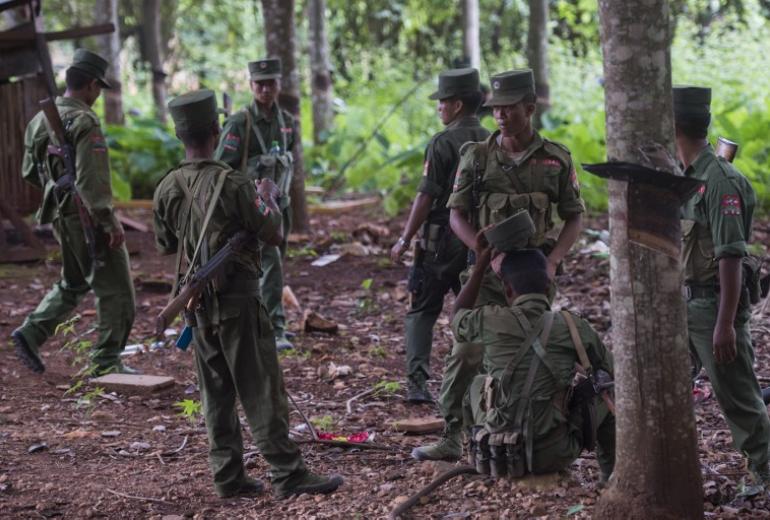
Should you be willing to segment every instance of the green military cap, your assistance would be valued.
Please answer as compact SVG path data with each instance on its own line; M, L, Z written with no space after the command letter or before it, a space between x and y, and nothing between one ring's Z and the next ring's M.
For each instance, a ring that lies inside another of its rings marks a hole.
M530 69L517 70L509 71L494 75L490 78L491 90L491 98L483 105L488 107L513 105L519 102L528 94L535 94L535 84L533 71Z
M203 89L183 94L175 98L168 103L169 111L174 121L175 125L177 131L188 131L205 129L210 128L211 124L217 120L218 114L222 112L217 107L217 101L214 91L207 89Z
M485 231L485 235L490 244L499 251L506 252L526 247L535 230L534 223L527 209L520 209L512 215Z
M710 114L711 89L706 87L686 86L675 86L672 88L674 112L676 116L705 116Z
M268 58L261 60L250 62L248 66L251 80L257 81L282 78L282 66L280 58Z
M438 79L438 90L429 96L429 99L437 100L479 92L480 88L478 71L473 68L449 69L440 73Z
M77 49L74 54L70 67L84 72L98 80L102 87L107 88L112 88L105 78L105 73L109 65L107 61L96 53L83 49Z

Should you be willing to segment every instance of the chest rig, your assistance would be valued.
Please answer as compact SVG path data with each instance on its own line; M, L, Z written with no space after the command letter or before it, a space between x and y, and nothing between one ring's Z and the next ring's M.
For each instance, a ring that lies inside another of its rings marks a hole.
M274 150L272 142L268 143L253 118L250 110L247 107L244 111L245 115L245 139L240 169L243 173L253 180L259 180L267 178L273 181L279 188L281 195L279 202L279 207L282 211L290 206L289 188L293 174L293 155L288 149L288 140L284 131L285 121L280 107L276 111L281 137L280 150ZM256 137L262 153L249 158L250 139L252 131Z

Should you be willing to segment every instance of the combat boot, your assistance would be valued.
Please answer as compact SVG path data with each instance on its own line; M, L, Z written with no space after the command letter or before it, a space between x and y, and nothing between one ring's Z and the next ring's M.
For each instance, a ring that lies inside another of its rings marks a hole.
M453 431L445 431L440 441L434 444L429 445L416 448L412 450L411 456L418 461L435 460L451 461L452 462L460 460L462 456L462 450L461 433Z
M417 382L409 379L407 392L406 401L413 404L429 404L435 402L425 382Z
M760 469L756 468L750 468L749 476L742 479L738 488L738 497L751 497L765 493L770 485L770 469L766 466Z
M230 490L226 491L217 489L217 493L220 498L229 498L237 496L250 496L262 494L264 491L264 485L262 481L245 476L239 487L231 491Z
M290 342L287 336L284 332L282 332L275 336L276 348L277 351L289 350L294 349L294 345Z
M336 490L344 481L341 475L336 474L326 477L308 472L299 479L297 483L289 486L279 493L282 498L286 498L293 495L310 494L327 494Z
M12 339L14 346L15 355L21 360L24 365L34 372L39 373L44 372L45 367L41 359L36 350L31 348L20 331L16 330L12 333Z

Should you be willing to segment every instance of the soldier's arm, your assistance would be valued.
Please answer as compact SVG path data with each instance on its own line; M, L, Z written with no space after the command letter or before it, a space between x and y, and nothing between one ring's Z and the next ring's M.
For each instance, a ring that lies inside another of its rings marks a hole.
M73 143L75 147L76 165L76 187L95 224L111 235L115 233L122 233L122 227L115 217L112 202L113 198L107 146L104 136L99 125L86 116L82 116L73 123Z
M452 312L453 318L461 309L472 309L475 305L486 272L491 260L491 249L483 238L477 241L485 244L482 250L477 251L476 265L470 278L462 288L455 301ZM483 233L479 231L479 236Z
M270 245L279 245L283 241L281 222L281 212L274 200L275 185L271 181L263 179L259 194L253 182L246 180L234 184L235 190L233 197L236 203L230 210L230 217L240 221L244 230L256 234L260 240ZM239 174L235 173L230 176L243 177Z
M476 231L470 222L470 211L478 211L473 206L472 200L473 182L475 173L473 147L471 146L461 157L455 177L453 191L446 206L450 209L450 227L457 237L469 248L476 250Z
M614 374L612 353L606 348L598 334L587 321L578 318L579 324L579 333L582 340L594 372L601 369L612 375Z
M24 180L40 188L44 188L43 182L40 178L38 171L38 165L37 152L35 148L36 141L34 119L27 127L25 131L24 142L24 151L22 169L22 176Z
M237 113L227 119L220 135L220 139L214 155L214 159L225 162L232 168L236 170L240 169L242 160L244 131L245 122L243 114Z
M181 199L170 197L169 198L165 182L161 181L154 193L153 200L153 225L155 237L156 247L160 254L165 255L176 253L179 239L176 235L176 226L175 217L178 213Z
M585 210L580 194L579 185L575 168L570 157L569 162L563 170L559 179L559 197L557 208L560 218L564 219L564 224L557 239L556 243L548 258L549 268L549 273L553 278L557 266L562 261L577 239L582 228L582 215Z

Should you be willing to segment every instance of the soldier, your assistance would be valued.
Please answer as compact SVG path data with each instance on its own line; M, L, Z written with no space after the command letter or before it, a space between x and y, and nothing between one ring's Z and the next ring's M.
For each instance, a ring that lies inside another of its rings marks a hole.
M422 179L403 233L391 250L391 259L397 263L409 245L414 235L421 229L422 240L415 245L415 263L410 274L411 307L405 320L406 338L406 357L408 388L407 401L414 403L433 402L432 397L425 382L430 378L429 364L433 335L432 330L443 306L444 296L451 289L456 295L460 287L459 275L466 265L467 248L449 229L449 209L445 206L451 193L459 160L459 149L466 142L484 140L490 133L481 126L475 114L481 102L478 71L469 67L442 72L439 76L438 91L431 95L430 99L438 100L438 115L446 129L433 136L426 149Z
M195 311L193 340L200 392L210 446L209 457L216 491L221 497L260 493L263 489L262 483L246 476L242 458L243 448L236 402L239 398L256 443L270 465L274 493L283 496L305 493L327 493L335 490L343 481L338 474L327 478L314 475L307 470L297 445L288 437L288 411L286 395L269 318L258 296L260 246L255 239L255 244L233 258L218 282L209 285ZM207 89L178 96L168 104L178 137L185 145L186 159L159 182L154 197L154 222L157 246L162 254L184 253L193 270L212 256L239 230L253 232L261 242L278 245L282 240L280 211L274 200L279 191L269 179L261 181L256 189L253 181L243 174L212 158L219 134L215 94Z
M265 245L262 254L262 277L260 281L260 288L263 301L268 310L276 339L276 345L279 350L294 348L286 333L286 323L282 300L283 282L282 259L286 251L288 234L291 227L291 217L289 189L293 166L292 152L296 138L294 118L278 106L277 100L281 87L281 59L264 59L249 63L250 85L254 98L252 103L226 120L214 157L254 179L270 178L281 190L280 205L284 240L277 246Z
M22 175L26 181L44 190L43 201L37 215L38 223L53 223L54 233L60 245L62 266L61 277L36 308L12 334L16 354L25 365L35 372L43 372L45 368L39 354L40 347L55 331L57 326L67 318L90 289L94 291L98 323L98 338L90 353L90 373L101 374L109 372L136 373L133 369L121 363L119 356L128 339L135 315L135 299L123 229L114 214L107 146L97 117L91 108L104 88L111 88L104 75L109 63L96 54L80 49L75 52L72 63L66 72L66 92L54 100L65 129L65 134L75 151L75 187L94 225L96 259L91 258L72 189L60 194L55 185L65 176L63 158L48 152L48 144L61 145L51 134L43 113L38 113L29 123L25 132L25 151Z
M538 249L524 249L506 253L501 268L507 306L491 304L474 308L490 257L490 248L481 246L476 269L456 300L453 312L452 329L458 341L484 345L488 375L478 375L471 384L468 403L474 426L471 442L471 454L482 473L519 477L526 473L547 473L561 471L570 465L584 448L592 450L596 444L602 482L606 482L613 470L615 453L615 422L606 403L596 398L593 383L602 375L604 381L611 381L612 358L595 331L587 322L565 311L559 313L551 312L547 293L550 283L545 256ZM512 466L507 463L512 457L517 461Z
M527 69L506 72L491 77L492 94L486 105L491 106L499 129L483 142L468 144L463 148L453 192L448 201L451 228L473 253L477 250L476 231L506 219L520 209L528 210L535 225L535 232L529 240L529 247L540 248L547 254L547 272L552 280L557 268L579 234L584 206L580 196L576 174L569 151L563 146L541 137L531 124L536 107L533 72ZM483 345L459 342L455 339L452 351L446 360L439 405L446 422L444 434L440 443L414 449L411 455L419 460L458 460L461 456L462 402L471 381L482 363ZM500 279L491 269L487 269L476 305L507 304ZM546 233L553 228L552 209L554 203L564 224L556 240L548 238ZM474 269L472 264L463 276L467 277Z
M677 153L687 175L706 182L697 194L687 202L682 211L683 259L688 312L688 329L691 350L705 369L732 433L734 446L747 456L752 479L744 490L747 494L759 493L770 481L768 465L768 445L770 441L770 421L753 368L754 353L750 335L748 292L742 277L742 258L746 256L756 198L749 181L727 160L716 156L707 139L710 116L710 88L692 87L674 87L673 92Z

